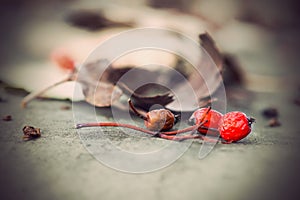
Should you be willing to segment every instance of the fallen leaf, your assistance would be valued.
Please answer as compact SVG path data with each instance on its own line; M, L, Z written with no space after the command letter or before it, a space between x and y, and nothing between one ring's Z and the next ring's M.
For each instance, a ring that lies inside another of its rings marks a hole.
M83 64L77 76L77 81L82 84L83 93L87 102L98 107L105 107L113 105L113 103L118 101L120 97L124 94L131 98L138 107L148 110L153 104L159 104L175 111L180 111L187 110L191 111L199 107L199 101L211 96L213 92L215 92L222 82L221 72L223 64L223 58L209 34L205 33L200 35L201 45L204 49L198 49L202 54L202 58L198 53L187 54L187 59L196 61L199 64L194 68L191 66L183 66L181 69L179 65L184 65L185 61L180 57L178 63L170 69L159 70L159 68L155 70L147 70L149 69L134 66L118 68L114 67L107 59L100 59L94 62ZM182 39L176 35L167 35L167 36L180 43ZM175 102L173 96L178 97ZM194 102L191 100L194 93ZM185 49L179 47L178 51ZM214 62L210 61L212 57ZM207 75L205 78L202 74Z
M213 96L213 94L220 86L222 82L222 78L221 73L223 66L223 58L210 35L207 33L199 34L200 44L203 48L201 51L203 56L199 59L198 57L199 63L190 70L192 71L187 78L188 82L182 83L178 85L171 89L173 93L180 96L180 101L176 101L176 100L169 105L167 107L175 111L181 110L182 111L193 111L199 107L199 103L208 97ZM196 102L191 99L196 98Z
M147 70L130 67L122 68L115 68L112 66L107 66L109 65L108 61L104 59L101 59L95 62L86 64L81 68L80 72L77 77L77 81L81 84L83 89L83 93L87 102L98 107L106 107L110 106L119 99L124 92L128 96L133 99L137 106L147 110L151 105L160 103L160 105L164 106L173 101L169 93L165 93L161 95L157 94L161 91L154 87L148 87L148 89L155 90L157 91L153 94L153 92L146 93L144 92L148 90L144 87L142 89L134 91L129 88L129 86L133 86L135 82L133 79L137 80L139 76L143 78L145 72L148 75L153 77L153 73L158 73L156 72L151 72ZM130 70L132 70L130 75L127 79L123 79L124 82L119 82L122 76ZM98 75L101 74L101 77ZM128 85L124 84L127 83Z
M89 103L96 106L97 107L108 107L110 106L121 97L122 93L122 92L118 87L111 84L103 83L104 82L101 83L101 82L96 85L85 85L83 88L83 93L85 96L85 100Z
M221 70L222 68L223 57L216 46L214 41L210 35L207 33L203 33L205 34L200 34L199 37L201 46L204 48L213 60L217 66L217 68L218 66Z
M223 67L222 74L224 83L226 86L233 85L241 85L244 83L245 75L243 71L242 70L243 68L240 64L236 57L230 54L223 54Z
M119 83L118 85L123 91L126 94L131 98L135 105L136 106L141 108L145 110L149 110L152 105L157 104L162 105L160 106L165 106L172 102L174 100L172 94L171 96L170 92L166 92L162 94L158 94L153 96L147 95L149 96L144 95L144 96L137 91L133 91L124 84L123 83ZM140 88L138 88L142 91L148 90L145 88L150 86L148 85Z

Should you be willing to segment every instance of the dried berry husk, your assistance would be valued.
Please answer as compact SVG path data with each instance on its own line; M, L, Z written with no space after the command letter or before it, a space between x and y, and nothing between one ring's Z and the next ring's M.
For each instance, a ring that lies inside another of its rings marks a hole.
M25 140L29 140L39 138L41 136L41 132L39 128L37 128L30 126L24 126L23 129L22 128L24 134L23 139Z
M147 113L147 120L145 120L145 125L147 128L148 129L152 131L164 131L169 130L174 126L175 118L174 114L170 111L165 109L160 109L156 110L153 110Z

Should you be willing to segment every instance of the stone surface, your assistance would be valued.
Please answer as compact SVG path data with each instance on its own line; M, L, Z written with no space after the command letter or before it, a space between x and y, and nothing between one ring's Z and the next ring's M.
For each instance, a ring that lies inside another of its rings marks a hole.
M160 170L151 173L139 174L129 174L112 169L98 162L85 148L74 127L72 110L62 110L61 107L70 103L62 101L35 100L25 109L21 109L19 106L22 95L9 93L2 89L1 97L7 100L1 103L1 116L12 115L13 121L1 121L1 132L0 136L1 148L0 155L1 163L0 167L1 175L1 195L6 199L81 199L85 198L90 199L100 198L109 199L171 199L264 199L268 198L277 199L295 197L299 180L300 157L298 152L300 143L299 131L297 125L299 114L295 110L299 108L290 102L289 96L278 94L257 94L251 106L247 109L229 105L228 109L237 109L242 110L257 118L254 130L250 136L237 144L218 144L206 158L199 160L198 153L201 143L195 141L185 154L172 164ZM118 141L120 146L132 145L150 147L160 139L149 137L140 133L123 134L113 128L108 128L107 132L112 135L111 139ZM266 127L267 119L263 119L260 113L262 108L269 104L270 99L274 99L271 104L279 107L281 127L272 128ZM24 125L32 125L42 129L42 138L26 142L22 140L22 129ZM79 103L82 108L90 106L85 103ZM118 158L122 161L122 157Z

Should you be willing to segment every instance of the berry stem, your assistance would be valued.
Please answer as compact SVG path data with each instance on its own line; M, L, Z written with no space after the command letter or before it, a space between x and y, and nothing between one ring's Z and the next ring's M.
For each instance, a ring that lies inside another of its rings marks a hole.
M148 120L146 115L138 111L134 106L131 100L129 98L128 102L131 109L136 115L146 121Z
M251 125L256 121L255 118L251 117L247 119L249 120L248 121L249 125Z
M103 122L87 123L77 124L76 127L77 129L87 127L120 127L127 128L143 132L149 134L153 136L157 136L157 137L169 140L174 140L179 141L188 139L192 139L203 138L201 135L187 134L189 135L176 136L176 134L178 134L193 131L197 130L203 123L206 123L206 121L199 125L195 125L184 129L174 131L164 132L156 132L152 131L142 128L138 127L133 125L120 123L112 122Z
M139 131L152 135L156 135L158 133L151 131L150 131L146 129L138 127L133 125L120 123L112 122L90 122L92 123L87 123L77 124L76 127L77 129L81 128L90 127L122 127L131 129Z
M218 129L205 127L206 126L200 126L200 129L205 129L203 130L211 131L217 133L219 133Z
M32 92L22 99L21 106L23 108L25 108L29 102L41 95L47 91L61 84L66 82L71 81L74 79L74 73L70 73L70 74L57 82L51 85L47 86L44 88L40 90Z
M77 124L76 127L78 129L88 127L120 127L127 128L135 130L149 134L154 136L155 135L159 134L168 135L174 135L184 133L191 131L197 130L197 128L203 124L199 125L197 125L191 126L187 128L179 130L172 131L166 132L156 132L152 131L142 128L132 125L128 124L112 122L94 122L90 123L85 123Z
M203 122L200 124L195 125L179 130L164 132L160 132L166 135L174 135L184 133L191 131L197 130L197 129L205 123L207 123L205 122L207 121Z
M158 134L158 135L160 138L170 140L181 141L189 139L198 139L203 137L199 135L197 135L191 134L179 136L169 135L162 134Z
M210 107L212 106L209 106L205 113L203 115L201 119L200 118L200 123L202 123L205 118L212 108Z

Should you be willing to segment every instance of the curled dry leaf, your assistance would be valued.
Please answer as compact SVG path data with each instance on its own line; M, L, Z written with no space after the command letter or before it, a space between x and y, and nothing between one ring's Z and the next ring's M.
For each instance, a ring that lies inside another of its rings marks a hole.
M166 92L162 94L158 94L153 96L149 96L143 95L140 93L136 91L133 91L123 83L119 82L118 85L123 91L123 92L129 96L131 96L131 98L135 103L136 106L141 108L145 110L149 110L152 105L157 104L162 105L160 106L165 106L172 102L173 100L173 96L169 93L171 92ZM138 89L143 91L147 90L146 86ZM155 87L153 84L151 86Z
M88 63L83 65L78 76L77 81L83 84L83 91L88 102L99 107L106 106L110 106L120 98L123 93L131 98L138 107L147 110L154 104L159 104L173 110L178 111L187 110L191 111L197 108L200 100L211 95L219 87L222 80L221 73L223 60L222 56L216 47L211 37L206 33L199 36L203 49L199 48L199 52L188 53L184 52L186 47L182 38L175 34L160 35L165 40L173 41L177 46L177 53L183 57L178 59L177 65L167 68L157 68L157 66L140 67L132 66L114 67L108 60L102 59L95 62ZM192 66L187 62L191 60L196 62L198 66ZM194 103L192 103L192 94L195 94ZM174 96L179 100L174 101ZM201 51L201 55L197 54Z
M214 41L211 36L207 33L203 33L205 34L200 34L199 37L201 46L204 48L213 60L214 62L221 71L222 67L223 58L221 54L216 46Z
M198 108L203 99L207 100L208 97L212 96L215 91L219 88L222 82L222 78L221 74L223 65L223 58L210 35L208 33L204 33L199 35L200 43L201 47L200 51L202 55L200 59L197 54L187 55L187 60L197 60L197 64L193 66L190 66L189 72L186 78L189 82L182 82L171 89L176 95L180 95L180 101L174 101L167 107L175 111L190 111L194 110ZM193 95L197 102L192 101Z
M107 81L99 81L100 77L99 78L99 74L105 74L105 70L108 66L110 64L106 61L108 60L101 59L95 62L86 64L82 66L76 80L77 81L82 84L83 93L87 102L98 107L108 107L114 102L119 99L122 94L122 91L116 86L112 83L110 83Z
M146 110L148 110L151 105L155 104L159 104L164 106L173 101L171 97L169 92L165 92L164 94L160 95L161 89L159 86L152 86L150 90L149 86L148 89L144 87L138 90L134 91L128 87L133 86L138 80L139 77L142 77L145 81L145 78L143 77L153 77L153 73L158 73L148 71L148 70L130 67L120 68L114 68L113 66L109 65L108 61L104 59L101 59L95 62L83 65L77 77L77 81L82 84L83 91L85 98L87 102L98 107L105 107L110 106L120 98L124 94L131 97L137 104L140 107ZM129 76L125 78L121 79L123 75L130 71ZM154 89L157 92L153 92ZM125 82L121 82L121 80Z

